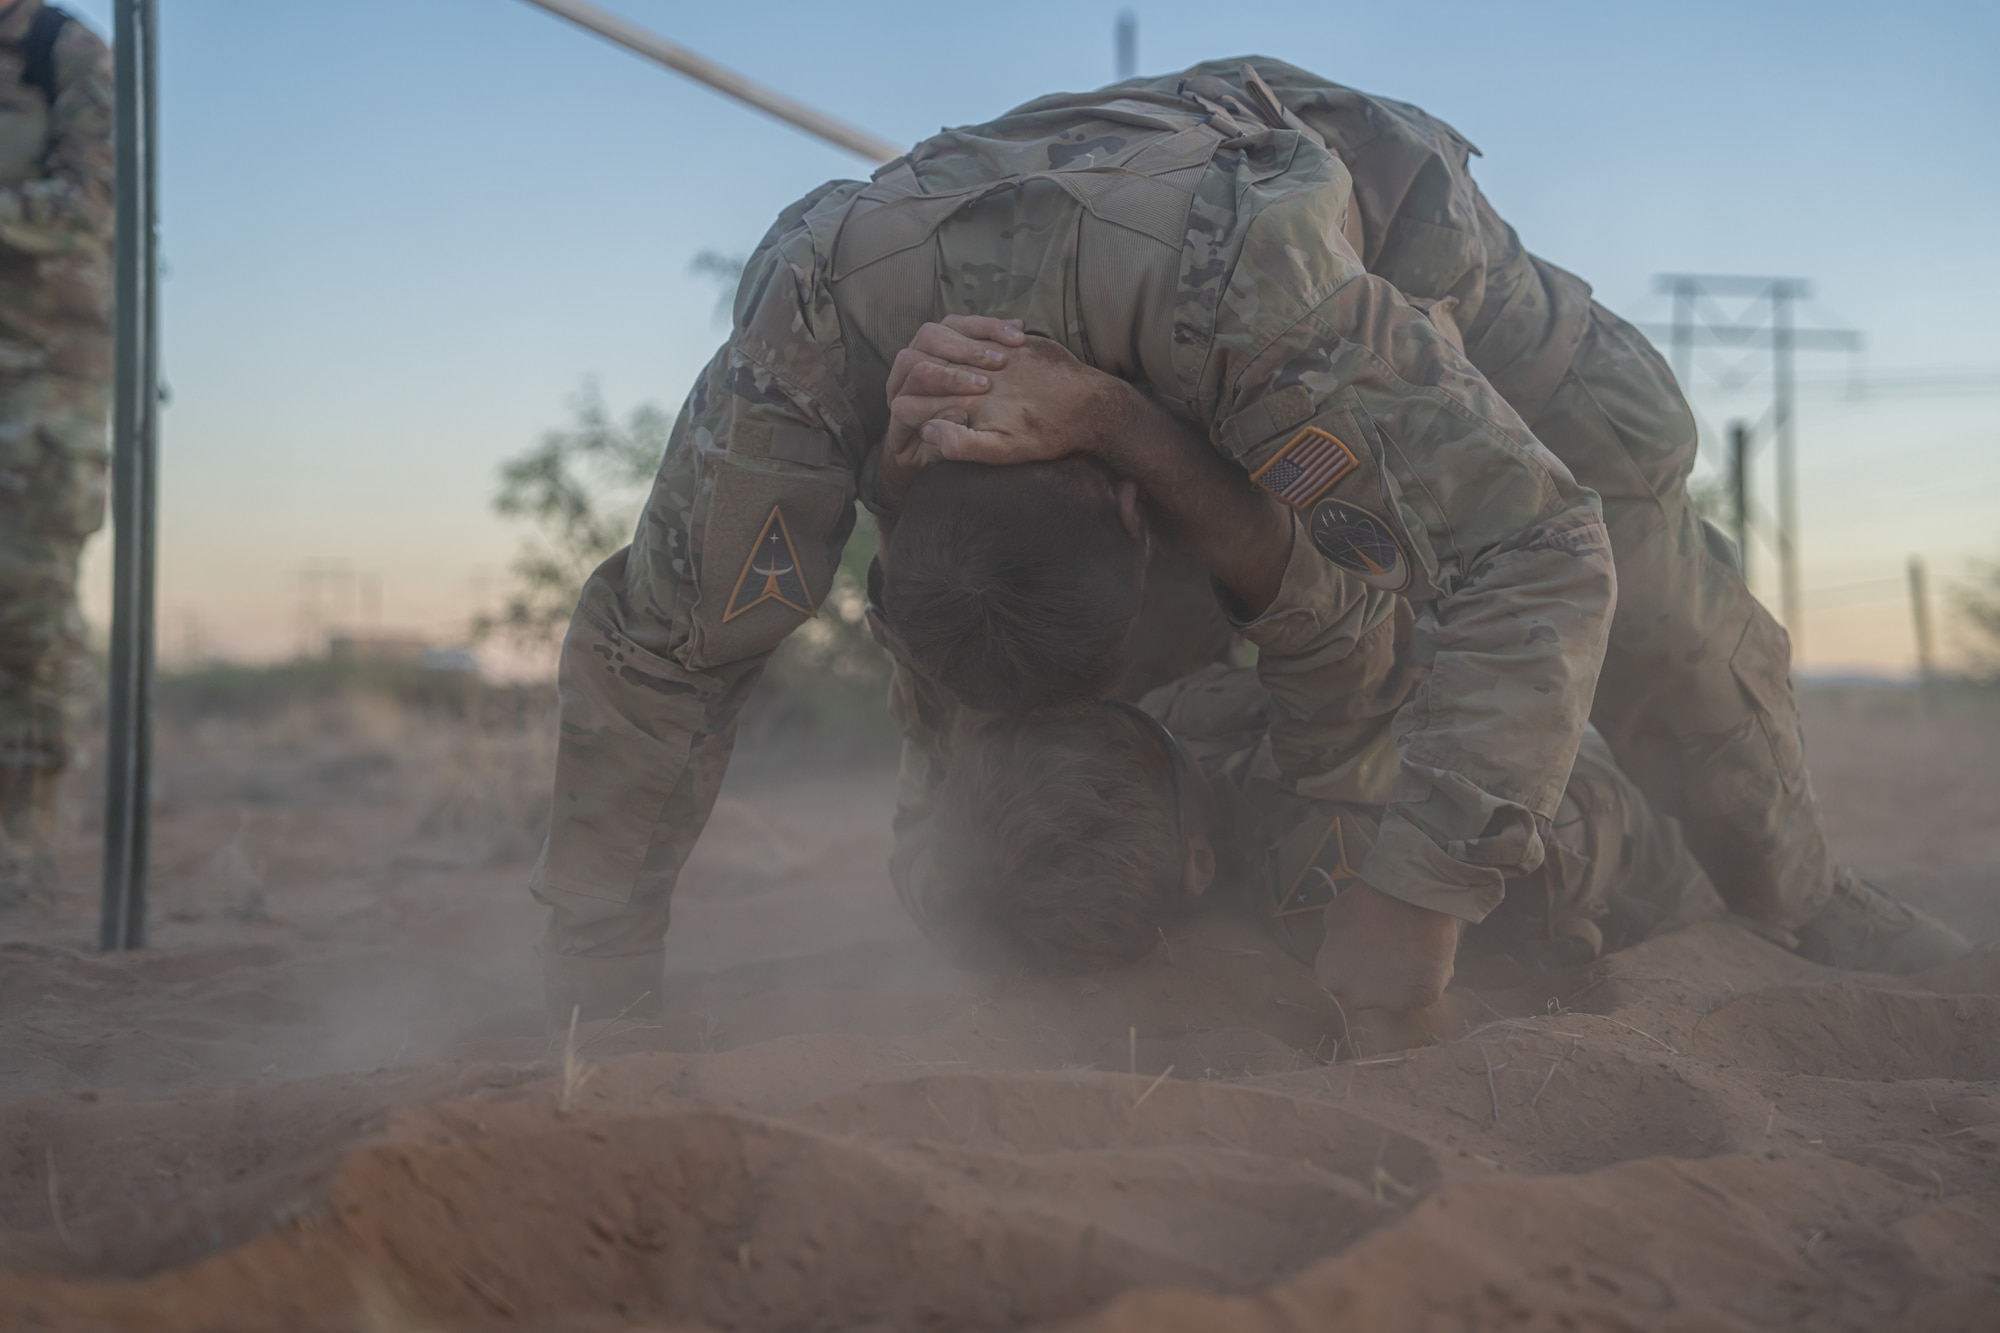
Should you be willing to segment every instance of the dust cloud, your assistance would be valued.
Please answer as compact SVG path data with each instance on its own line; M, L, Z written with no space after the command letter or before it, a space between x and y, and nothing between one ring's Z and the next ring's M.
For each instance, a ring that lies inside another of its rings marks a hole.
M1195 920L1143 964L1089 978L977 980L937 960L902 914L885 877L894 768L756 726L676 897L663 1016L565 1035L544 1023L526 874L539 841L554 734L549 697L533 690L338 688L176 703L162 729L152 950L94 955L94 774L79 775L59 890L0 909L0 1326L28 1329L950 1328L1661 1327L1972 1328L2000 1323L2000 957L1989 949L1923 978L1832 973L1720 921L1703 923L1571 973L1454 992L1432 1013L1337 1016L1308 974L1240 922ZM1839 852L1976 937L2000 929L2000 843L1987 796L2000 776L2000 715L1914 725L1896 698L1818 696L1810 703L1815 770Z

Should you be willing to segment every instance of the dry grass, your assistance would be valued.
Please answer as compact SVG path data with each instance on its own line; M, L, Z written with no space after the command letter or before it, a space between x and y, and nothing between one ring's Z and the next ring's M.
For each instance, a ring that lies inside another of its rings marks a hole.
M577 1030L581 1008L573 1008L564 1047L556 1096L556 1106L559 1113L567 1113L573 1108L587 1083L595 1073L597 1067L582 1058L582 1049L577 1042Z

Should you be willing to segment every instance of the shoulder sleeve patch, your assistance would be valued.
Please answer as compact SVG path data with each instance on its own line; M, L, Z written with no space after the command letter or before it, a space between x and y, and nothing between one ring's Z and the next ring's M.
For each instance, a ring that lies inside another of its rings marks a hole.
M1280 892L1273 903L1272 916L1281 917L1321 912L1345 885L1346 881L1360 878L1349 859L1345 822L1342 815L1336 813L1313 842L1303 841L1312 837L1312 824L1301 825L1280 852L1281 871L1289 869L1287 851L1295 857L1299 848L1310 846L1297 873L1279 881Z
M775 601L810 618L816 614L801 571L796 549L780 506L774 505L746 558L732 591L722 618L723 624L767 601Z
M1345 500L1329 499L1312 511L1309 528L1314 547L1333 564L1358 576L1364 584L1389 592L1402 592L1410 583L1411 564L1389 524L1376 514Z
M1295 508L1307 509L1323 494L1359 465L1354 452L1336 436L1321 428L1309 426L1301 430L1251 476L1252 481Z

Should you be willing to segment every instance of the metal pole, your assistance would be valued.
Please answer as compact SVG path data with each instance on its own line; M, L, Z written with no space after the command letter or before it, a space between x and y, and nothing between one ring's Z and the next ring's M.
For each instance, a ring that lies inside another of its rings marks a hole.
M1693 319L1696 290L1694 279L1677 276L1672 287L1674 304L1671 343L1673 373L1684 397L1692 398L1692 378Z
M1116 80L1122 82L1134 78L1137 72L1137 17L1131 10L1120 11L1116 20L1115 31L1115 56Z
M1750 434L1747 424L1739 420L1731 423L1729 432L1730 448L1730 476L1733 534L1738 545L1740 571L1747 586L1751 578L1749 467Z
M109 669L106 814L100 944L106 950L144 946L151 753L150 714L154 652L153 591L156 492L157 320L154 276L158 270L154 186L156 181L155 0L117 0L114 25L116 218L114 279L115 367L113 430L114 598Z
M143 0L141 15L143 94L143 219L144 265L141 277L144 358L140 386L140 444L142 451L138 576L137 663L135 705L133 829L135 833L134 873L125 924L124 948L143 948L147 941L153 747L153 701L157 654L157 586L160 377L158 74L158 1Z
M583 0L525 0L531 4L691 78L786 123L874 162L888 162L902 155L902 149L764 87Z
M1936 685L1934 647L1925 562L1920 556L1911 555L1908 565L1908 576L1916 644L1920 695L1925 713L1934 712Z
M1778 547L1781 581L1781 610L1791 641L1793 665L1801 659L1803 634L1799 557L1800 536L1798 507L1793 350L1793 301L1804 293L1792 281L1780 280L1772 283L1773 416L1777 450Z

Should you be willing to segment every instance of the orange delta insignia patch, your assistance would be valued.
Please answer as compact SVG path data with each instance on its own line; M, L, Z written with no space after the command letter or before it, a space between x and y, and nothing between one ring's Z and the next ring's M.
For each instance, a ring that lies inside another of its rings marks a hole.
M1284 917L1321 911L1339 892L1344 881L1360 877L1349 862L1342 816L1335 815L1315 847L1305 866L1274 904L1273 916Z
M800 568L796 550L780 507L774 505L738 576L722 618L725 623L767 601L775 601L810 618L816 614Z
M1301 430L1250 477L1253 481L1288 504L1301 509L1307 508L1327 490L1359 466L1354 453L1339 439L1323 429L1309 426Z

